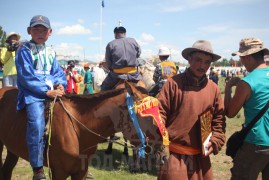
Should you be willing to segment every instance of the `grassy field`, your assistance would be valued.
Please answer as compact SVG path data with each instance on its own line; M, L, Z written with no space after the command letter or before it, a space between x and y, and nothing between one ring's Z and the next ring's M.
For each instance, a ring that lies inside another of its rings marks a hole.
M156 169L153 168L150 172L130 173L128 165L124 156L122 155L123 149L121 146L114 144L114 150L112 156L104 156L104 151L108 145L106 143L98 145L98 149L95 155L95 158L91 161L90 170L94 176L94 179L103 180L116 180L120 179L137 180L149 180L156 179ZM214 179L221 180L226 180L230 179L230 169L232 166L232 162L231 158L225 155L225 145L217 156L211 155L212 167L213 167ZM32 172L28 162L20 159L14 171L13 175L12 180L29 180L32 176ZM235 131L240 129L244 119L243 111L241 110L235 118L225 120L227 124L226 130L226 134L227 138ZM224 95L224 79L220 78L219 85L221 89L222 95ZM46 169L47 178L48 176L48 170Z

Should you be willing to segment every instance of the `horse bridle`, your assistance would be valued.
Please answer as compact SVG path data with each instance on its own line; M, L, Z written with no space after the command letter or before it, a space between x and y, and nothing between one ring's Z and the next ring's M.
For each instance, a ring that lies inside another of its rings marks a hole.
M82 123L67 109L62 100L62 99L56 96L52 102L51 101L51 106L50 111L52 111L53 111L53 109L57 99L59 100L59 102L69 117L73 126L74 130L78 136L78 134L77 131L74 126L73 121L74 120L80 125L86 129L89 132L105 140L107 141L105 142L112 142L120 145L124 147L124 146L131 149L136 150L138 149L138 147L130 143L129 142L126 146L124 143L127 143L120 139L121 142L119 142L115 141L103 136L100 134L90 129ZM149 139L150 138L146 137L145 133L143 132L146 138L145 147L145 153L148 154L153 154L153 147L149 145ZM49 121L50 123L50 128L49 128L51 131L52 119L53 119L52 115L53 113L51 112L50 115ZM163 148L162 148L154 153L154 154L163 152ZM86 151L92 148L97 146L98 145L94 145L94 146L87 148L84 150L82 151ZM50 143L50 131L49 133L49 145Z

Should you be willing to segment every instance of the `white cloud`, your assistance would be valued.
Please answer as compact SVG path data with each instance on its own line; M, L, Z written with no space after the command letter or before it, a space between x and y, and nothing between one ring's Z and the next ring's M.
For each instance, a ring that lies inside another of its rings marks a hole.
M257 0L184 0L175 0L173 1L167 1L159 5L164 12L177 12L184 11L190 9L198 8L203 7L215 5L219 6L222 5L229 5L240 4L257 3Z
M78 23L82 24L86 21L84 19L78 19Z
M79 57L79 56L84 53L83 52L84 48L79 44L75 43L61 43L56 45L55 44L54 48L56 52L57 56L62 55L68 59L68 57L71 58L76 58L78 59L83 57Z
M58 27L62 27L63 25L63 23L59 22L51 22L51 26L54 30L55 26L57 28Z
M92 41L99 41L100 39L100 37L90 37L89 40Z
M100 25L100 23L95 22L91 24L93 25L91 26L95 27L99 27Z
M208 25L210 26L206 26L199 28L199 30L210 33L218 33L227 31L229 28L228 26L224 25Z
M76 25L68 26L66 26L57 30L56 33L60 35L70 35L85 34L90 34L91 32L92 31L79 24Z
M153 35L145 33L142 33L140 37L137 41L138 41L139 45L141 45L141 46L150 44L150 43L155 41L155 39Z
M173 6L165 7L163 9L164 12L179 12L184 10L186 8L181 6L181 5L177 6Z
M141 57L144 58L146 58L153 57L151 56L157 54L151 49L142 49Z

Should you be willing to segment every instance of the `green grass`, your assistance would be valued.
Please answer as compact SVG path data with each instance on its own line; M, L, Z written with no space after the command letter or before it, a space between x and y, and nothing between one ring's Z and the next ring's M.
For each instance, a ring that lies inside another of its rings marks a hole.
M117 180L121 179L136 180L149 180L156 179L156 169L153 169L149 172L130 173L129 168L127 161L122 154L123 150L122 146L114 144L113 148L113 152L112 156L108 157L104 155L104 151L108 145L105 143L98 145L98 149L95 155L99 158L98 162L92 161L89 168L93 175L94 179L103 180ZM232 166L232 162L231 158L225 155L226 145L224 146L217 156L211 155L211 159L214 179L221 180L227 180L231 178L230 169ZM27 180L32 178L32 172L29 163L25 161L20 159L14 171L13 175L12 180ZM242 108L238 115L231 119L227 118L226 121L227 126L226 129L226 135L227 139L234 132L241 129L241 125L244 120L244 116ZM220 77L219 85L221 90L222 96L224 96L224 79ZM129 154L132 155L131 150L129 150ZM107 162L109 158L111 165ZM47 168L46 170L47 177L48 177ZM106 159L107 161L103 160ZM261 177L258 178L261 179Z

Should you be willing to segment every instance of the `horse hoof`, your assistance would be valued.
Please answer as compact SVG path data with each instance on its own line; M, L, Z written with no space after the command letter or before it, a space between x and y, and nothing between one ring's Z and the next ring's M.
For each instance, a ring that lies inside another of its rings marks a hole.
M87 179L94 179L92 173L88 172L87 177Z

